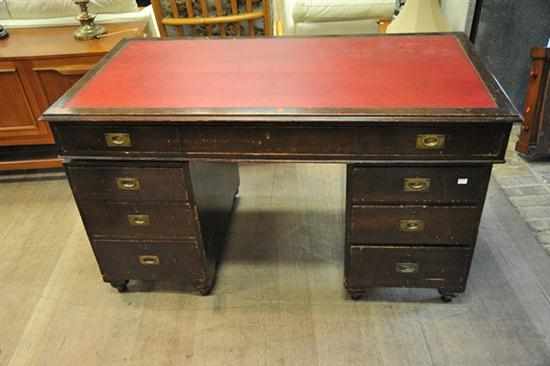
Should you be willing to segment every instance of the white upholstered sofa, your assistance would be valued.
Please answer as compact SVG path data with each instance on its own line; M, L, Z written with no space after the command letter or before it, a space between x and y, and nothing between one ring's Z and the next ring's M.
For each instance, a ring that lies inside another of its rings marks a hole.
M79 12L79 7L75 5L72 0L0 0L0 23L9 30L11 28L29 28L74 25L78 24L75 17ZM143 8L138 8L135 0L91 0L90 7L90 11L97 14L96 22L101 23L113 23L139 21L143 20L148 22L146 30L149 36L158 36L158 31L154 18L151 6Z
M280 35L319 35L376 33L378 28L377 21L383 19L391 19L399 3L399 0L275 0L274 8L275 30Z
M398 8L400 4L406 1L392 0L273 0L274 20L274 29L278 35L329 35L374 33L378 32L377 20L387 18L392 19L393 10ZM441 10L451 31L464 32L469 34L472 24L476 0L440 0ZM412 28L404 31L412 31L423 27L399 27L395 24L394 31L401 31L405 28ZM427 3L429 0L419 0ZM397 23L402 23L402 19Z

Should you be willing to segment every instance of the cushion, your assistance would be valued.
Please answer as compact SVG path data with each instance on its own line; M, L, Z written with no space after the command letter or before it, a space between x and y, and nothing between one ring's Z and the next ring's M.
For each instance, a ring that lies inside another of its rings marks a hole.
M47 18L75 16L79 13L79 7L71 0L5 0L7 4L10 14L13 19L28 19ZM89 7L90 12L95 13L112 13L133 12L138 10L135 0L91 0Z
M293 18L296 23L303 22L323 22L386 18L391 18L395 10L396 0L297 0L293 10Z

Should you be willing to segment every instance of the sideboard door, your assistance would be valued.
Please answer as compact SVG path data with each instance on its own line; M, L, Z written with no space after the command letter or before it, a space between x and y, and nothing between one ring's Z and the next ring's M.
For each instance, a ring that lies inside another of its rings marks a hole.
M33 61L33 71L37 78L41 90L46 100L46 105L44 109L55 102L59 98L75 83L100 60L101 57L95 56L89 56L87 57L75 57Z
M30 91L30 86L26 77L25 79L24 64L13 62L0 62L0 146L12 145L39 144L43 144L54 143L48 125L38 121L37 116L39 109Z

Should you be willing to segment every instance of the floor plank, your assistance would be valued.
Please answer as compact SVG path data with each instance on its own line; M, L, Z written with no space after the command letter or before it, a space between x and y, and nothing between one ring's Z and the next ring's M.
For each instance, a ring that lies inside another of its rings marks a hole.
M206 298L194 295L178 284L130 283L131 292L121 295L102 281L66 181L56 180L0 183L0 291L0 323L9 332L0 332L0 365L240 365L334 365L433 366L474 365L550 366L550 260L496 183L492 182L484 213L467 292L451 304L441 304L435 291L419 289L373 289L363 301L350 302L343 289L343 262L345 169L340 165L246 164L241 167L240 199L234 216L214 293Z

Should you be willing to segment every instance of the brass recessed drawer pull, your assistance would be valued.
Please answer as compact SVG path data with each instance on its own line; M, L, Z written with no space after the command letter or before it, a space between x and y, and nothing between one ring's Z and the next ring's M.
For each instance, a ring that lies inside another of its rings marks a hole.
M405 219L400 221L400 230L403 232L420 232L424 231L424 221L420 220L412 219Z
M160 260L158 256L150 255L141 255L143 256L139 256L139 260L140 264L145 265L160 265Z
M419 269L419 267L418 263L412 262L397 262L395 268L396 272L401 273L408 274L417 273Z
M420 134L422 135L417 135L416 146L417 149L426 150L437 150L445 148L446 137L445 135L437 134Z
M125 177L118 177L120 178L116 178L117 186L119 190L128 191L136 191L140 190L141 184L140 186L140 182L137 178Z
M132 215L128 215L128 221L131 226L149 226L150 224L150 220L149 215L137 214L130 214Z
M427 178L405 178L404 181L404 191L407 192L428 192L430 189L431 183L431 179Z
M130 135L127 133L105 133L105 137L106 143L108 147L131 147L132 145Z

